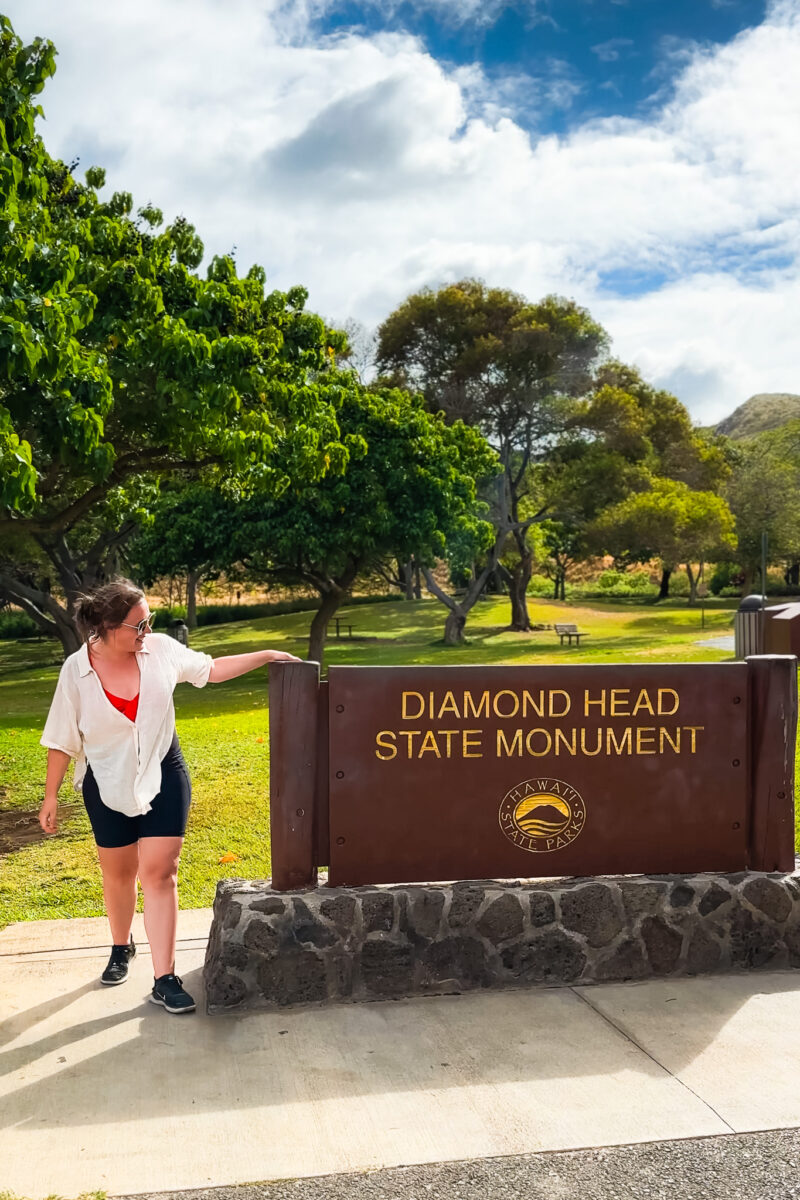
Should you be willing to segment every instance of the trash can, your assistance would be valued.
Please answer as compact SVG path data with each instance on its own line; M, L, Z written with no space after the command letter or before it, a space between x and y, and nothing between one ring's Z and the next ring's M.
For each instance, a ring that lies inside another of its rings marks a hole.
M186 647L189 643L189 629L185 622L180 618L176 618L171 621L168 628L169 635L177 640Z
M735 659L743 659L751 655L757 655L763 653L763 635L764 613L762 595L752 594L743 598L735 617Z

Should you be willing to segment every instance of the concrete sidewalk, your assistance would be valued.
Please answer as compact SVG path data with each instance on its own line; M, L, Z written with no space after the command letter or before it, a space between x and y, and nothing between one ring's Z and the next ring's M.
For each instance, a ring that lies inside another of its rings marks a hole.
M104 1188L112 1195L178 1190L399 1166L704 1136L800 1126L800 973L765 973L594 987L473 994L236 1017L172 1016L146 1001L152 977L142 929L135 931L142 948L125 986L106 990L97 981L109 951L104 920L27 923L0 931L0 1055L5 1068L0 1089L0 1187L33 1198ZM181 913L178 972L198 999L209 911Z

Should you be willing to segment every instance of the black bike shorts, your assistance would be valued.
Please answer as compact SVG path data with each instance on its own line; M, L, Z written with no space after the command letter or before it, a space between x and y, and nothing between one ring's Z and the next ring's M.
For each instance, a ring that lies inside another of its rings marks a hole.
M162 771L161 788L153 800L150 811L143 815L131 817L111 809L103 803L90 765L88 764L82 787L84 801L97 845L102 848L118 848L131 845L146 837L184 837L191 801L191 782L178 740L176 735L161 764Z

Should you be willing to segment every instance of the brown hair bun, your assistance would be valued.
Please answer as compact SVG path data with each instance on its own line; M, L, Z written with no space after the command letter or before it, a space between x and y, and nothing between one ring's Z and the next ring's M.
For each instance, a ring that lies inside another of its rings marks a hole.
M144 592L130 580L123 578L118 578L78 596L74 608L75 619L84 641L96 636L102 637L107 631L119 627L123 622L130 609L144 598Z

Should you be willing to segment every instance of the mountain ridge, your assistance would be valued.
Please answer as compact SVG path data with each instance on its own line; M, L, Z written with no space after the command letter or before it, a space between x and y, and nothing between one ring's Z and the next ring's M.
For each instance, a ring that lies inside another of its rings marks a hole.
M752 396L714 427L714 432L736 440L754 436L765 431L779 428L791 420L800 418L800 394L786 393L759 393Z

